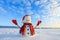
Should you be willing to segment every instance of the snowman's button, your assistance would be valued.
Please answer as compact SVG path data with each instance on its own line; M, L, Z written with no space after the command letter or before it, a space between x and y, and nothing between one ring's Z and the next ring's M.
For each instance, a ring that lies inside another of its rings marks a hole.
M27 30L29 30L28 28Z
M27 34L29 34L28 32Z

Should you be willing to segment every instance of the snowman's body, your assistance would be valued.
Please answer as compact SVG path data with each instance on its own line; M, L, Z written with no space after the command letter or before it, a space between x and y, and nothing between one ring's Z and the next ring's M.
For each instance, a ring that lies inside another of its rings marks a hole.
M23 19L23 23L31 23L31 17L30 16L26 16L24 20ZM25 33L27 36L30 35L30 26L28 25L26 25L26 32Z
M26 25L26 35L29 36L30 34L30 26L28 25Z
M31 23L31 17L28 15L26 15L24 16L22 22L23 20L23 25L20 29L20 33L23 35L29 36L30 35L34 35L35 33L33 25Z

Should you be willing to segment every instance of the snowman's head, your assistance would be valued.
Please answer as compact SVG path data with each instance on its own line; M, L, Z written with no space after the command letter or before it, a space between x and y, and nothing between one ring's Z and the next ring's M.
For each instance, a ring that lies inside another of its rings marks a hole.
M31 23L31 17L29 15L25 15L22 20L23 23Z

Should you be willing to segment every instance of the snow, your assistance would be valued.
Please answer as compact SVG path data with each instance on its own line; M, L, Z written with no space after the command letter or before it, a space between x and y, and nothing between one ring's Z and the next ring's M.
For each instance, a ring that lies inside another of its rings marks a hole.
M60 29L35 29L35 34L36 32L35 36L31 37L32 36L24 36L24 37L19 34L19 28L0 28L0 40L60 40Z

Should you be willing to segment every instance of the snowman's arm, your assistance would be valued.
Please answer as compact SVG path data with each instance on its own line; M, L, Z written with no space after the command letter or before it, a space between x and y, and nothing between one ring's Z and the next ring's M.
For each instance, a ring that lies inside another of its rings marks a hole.
M17 20L13 19L12 22L14 24L18 26L19 29L20 27L18 24Z
M41 29L36 27L38 26L35 26L34 29Z
M33 28L37 29L41 29L36 27L40 25L42 21L40 20L39 19L35 27Z
M39 28L33 28L36 29L41 29Z
M22 28L18 25L17 24L18 28Z

